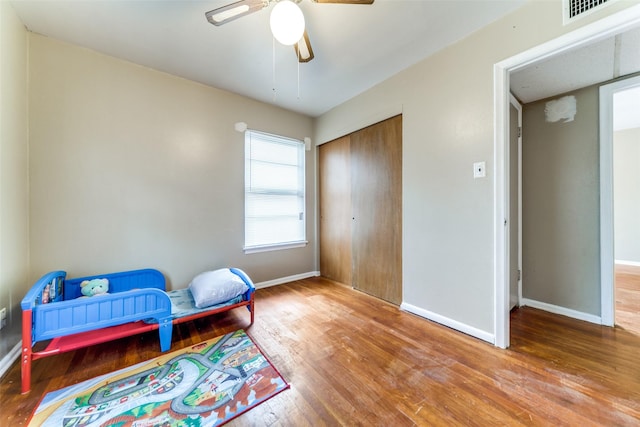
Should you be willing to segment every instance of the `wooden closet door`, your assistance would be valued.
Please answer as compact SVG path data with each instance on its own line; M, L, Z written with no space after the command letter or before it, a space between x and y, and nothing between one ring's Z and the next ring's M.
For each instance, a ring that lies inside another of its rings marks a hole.
M350 137L346 136L319 146L319 168L320 238L320 271L323 276L348 285L352 284L351 237L351 202Z
M353 215L352 226L352 284L354 288L396 304L400 304L402 300L402 116L395 117L353 133L350 138L351 176L351 203Z

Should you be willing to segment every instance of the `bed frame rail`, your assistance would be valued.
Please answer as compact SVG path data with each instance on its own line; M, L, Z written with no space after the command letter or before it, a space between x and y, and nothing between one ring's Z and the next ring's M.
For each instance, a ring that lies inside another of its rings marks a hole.
M239 303L209 310L185 317L173 319L171 315L171 301L165 290L165 279L160 271L149 269L93 276L67 280L65 271L56 271L46 274L31 288L22 301L22 344L21 365L23 394L30 391L32 361L42 358L141 333L158 329L161 352L169 351L171 344L173 325L241 307L246 306L250 313L250 327L254 321L254 296L255 288L250 278L241 269L231 268L234 273L242 278L249 288L244 295L244 300ZM80 282L95 278L109 278L110 294L84 298L77 298L80 294ZM33 351L34 343L50 339L43 350Z
M171 301L163 290L153 289L137 289L118 293L65 301L61 303L45 304L39 306L34 310L33 317L34 328L33 333L35 343L41 341L54 338L141 320L154 319L161 323L163 319L171 319Z

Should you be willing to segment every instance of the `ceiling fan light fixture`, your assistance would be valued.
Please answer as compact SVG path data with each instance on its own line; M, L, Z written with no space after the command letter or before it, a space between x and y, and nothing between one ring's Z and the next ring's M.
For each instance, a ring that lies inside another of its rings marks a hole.
M296 44L302 38L305 28L305 22L303 13L297 5L289 0L280 0L274 7L271 12L270 19L270 25L272 33L276 40L282 44L288 46Z

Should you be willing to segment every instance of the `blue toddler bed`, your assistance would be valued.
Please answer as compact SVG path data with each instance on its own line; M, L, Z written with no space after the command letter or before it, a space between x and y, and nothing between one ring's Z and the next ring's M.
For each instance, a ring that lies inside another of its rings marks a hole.
M241 269L231 268L227 273L244 282L246 291L225 301L201 308L196 307L191 290L187 288L167 292L164 275L155 269L147 269L68 279L64 271L49 272L37 281L22 300L22 350L21 359L22 381L22 394L30 391L31 373L31 362L35 360L92 345L157 329L159 334L161 352L170 349L173 325L241 307L246 306L250 313L250 326L254 321L254 296L255 288L250 278ZM81 298L81 284L84 280L108 278L109 293L104 295ZM34 351L33 347L38 342L51 340L42 351Z

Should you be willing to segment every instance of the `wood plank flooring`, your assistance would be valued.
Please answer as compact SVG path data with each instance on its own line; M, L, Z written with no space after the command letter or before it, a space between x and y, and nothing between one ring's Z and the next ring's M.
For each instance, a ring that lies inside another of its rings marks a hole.
M313 278L258 290L256 301L256 322L248 331L290 384L291 388L231 422L230 426L485 426L489 425L628 426L640 424L640 336L624 328L606 328L529 308L514 310L511 321L512 347L504 350L400 310L394 306L324 278ZM157 334L150 333L34 362L32 392L20 396L20 371L17 362L0 381L0 425L15 426L24 424L44 392L53 390L157 356L159 347ZM245 309L214 317L214 325L205 319L174 327L173 350L247 326L249 316Z
M615 269L615 313L616 325L640 336L640 267L626 265L616 264Z

